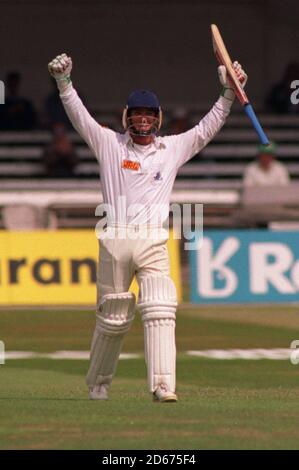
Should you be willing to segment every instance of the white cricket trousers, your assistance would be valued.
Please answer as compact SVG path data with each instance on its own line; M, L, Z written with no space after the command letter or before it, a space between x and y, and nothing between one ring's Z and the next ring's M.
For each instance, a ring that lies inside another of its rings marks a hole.
M118 225L117 227L113 227L115 235L113 239L107 238L99 239L100 251L97 278L97 305L102 295L128 291L135 274L139 284L143 277L152 276L169 276L170 274L168 249L166 245L168 238L168 231L160 229L158 232L153 229L146 227L144 231L137 226L132 226ZM142 236L147 237L142 240Z
M126 297L134 275L136 275L140 290L140 309L144 326L145 361L147 366L149 391L154 392L159 384L165 384L171 391L175 391L175 359L176 355L175 338L175 323L176 297L175 286L170 279L169 258L167 246L168 232L162 229L158 232L153 229L149 231L148 227L141 231L131 227L118 225L114 230L114 236L110 238L111 232L108 228L101 233L100 242L100 254L97 277L97 323L93 338L91 350L91 363L87 377L87 384L91 387L101 383L110 384L114 375L125 332L127 332L133 320L133 311L125 321L117 295L122 299ZM118 322L122 323L119 329L114 325Z

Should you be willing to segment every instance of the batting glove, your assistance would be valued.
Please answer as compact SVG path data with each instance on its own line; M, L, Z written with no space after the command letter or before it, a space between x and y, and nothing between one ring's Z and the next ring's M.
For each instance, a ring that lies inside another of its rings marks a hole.
M223 64L218 67L218 71L219 79L222 85L223 85L222 96L231 101L234 101L235 97L235 93L228 76L226 68ZM247 74L243 70L241 65L236 61L232 64L232 65L236 73L236 75L243 88L244 88L248 78Z
M48 65L48 69L50 73L55 79L57 83L58 88L61 94L63 92L72 85L70 74L72 69L72 59L64 53L55 57Z

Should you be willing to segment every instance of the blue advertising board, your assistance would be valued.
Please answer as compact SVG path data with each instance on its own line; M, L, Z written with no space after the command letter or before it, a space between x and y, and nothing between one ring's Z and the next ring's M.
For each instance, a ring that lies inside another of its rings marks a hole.
M204 304L215 303L270 303L299 302L299 232L293 231L247 230L223 231L205 230L202 238L198 237L197 249L190 251L191 279L191 302Z

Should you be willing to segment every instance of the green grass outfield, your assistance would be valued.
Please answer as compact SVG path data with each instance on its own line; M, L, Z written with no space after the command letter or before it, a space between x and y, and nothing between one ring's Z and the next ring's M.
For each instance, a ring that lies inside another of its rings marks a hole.
M237 307L181 308L178 313L177 330L178 359L177 364L177 375L179 402L167 404L154 403L147 391L144 358L120 360L108 402L88 401L84 379L89 363L83 360L28 359L10 360L0 367L0 449L299 449L299 365L293 365L287 360L218 360L189 357L184 352L190 350L244 348L288 348L292 340L299 339L299 307ZM89 350L95 315L89 311L2 311L0 313L0 340L4 341L7 351L25 351L48 352L62 350ZM138 315L126 340L123 352L143 352L143 338L141 322Z

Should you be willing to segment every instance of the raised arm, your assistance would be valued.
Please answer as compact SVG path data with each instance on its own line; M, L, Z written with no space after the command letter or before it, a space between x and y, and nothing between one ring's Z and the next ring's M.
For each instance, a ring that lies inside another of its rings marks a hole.
M184 133L174 136L173 137L176 150L176 159L178 168L202 150L213 138L218 132L224 124L229 113L233 102L235 98L235 94L231 86L227 75L225 66L219 66L218 69L219 80L223 87L221 95L212 108L196 126ZM241 83L244 86L247 80L247 76L238 62L234 62L233 66Z
M72 63L72 59L64 53L59 55L48 64L48 68L50 73L56 80L62 102L66 112L73 126L95 154L99 160L104 149L103 148L108 140L114 137L114 132L106 128L103 128L89 113L83 104L72 84L71 77Z

